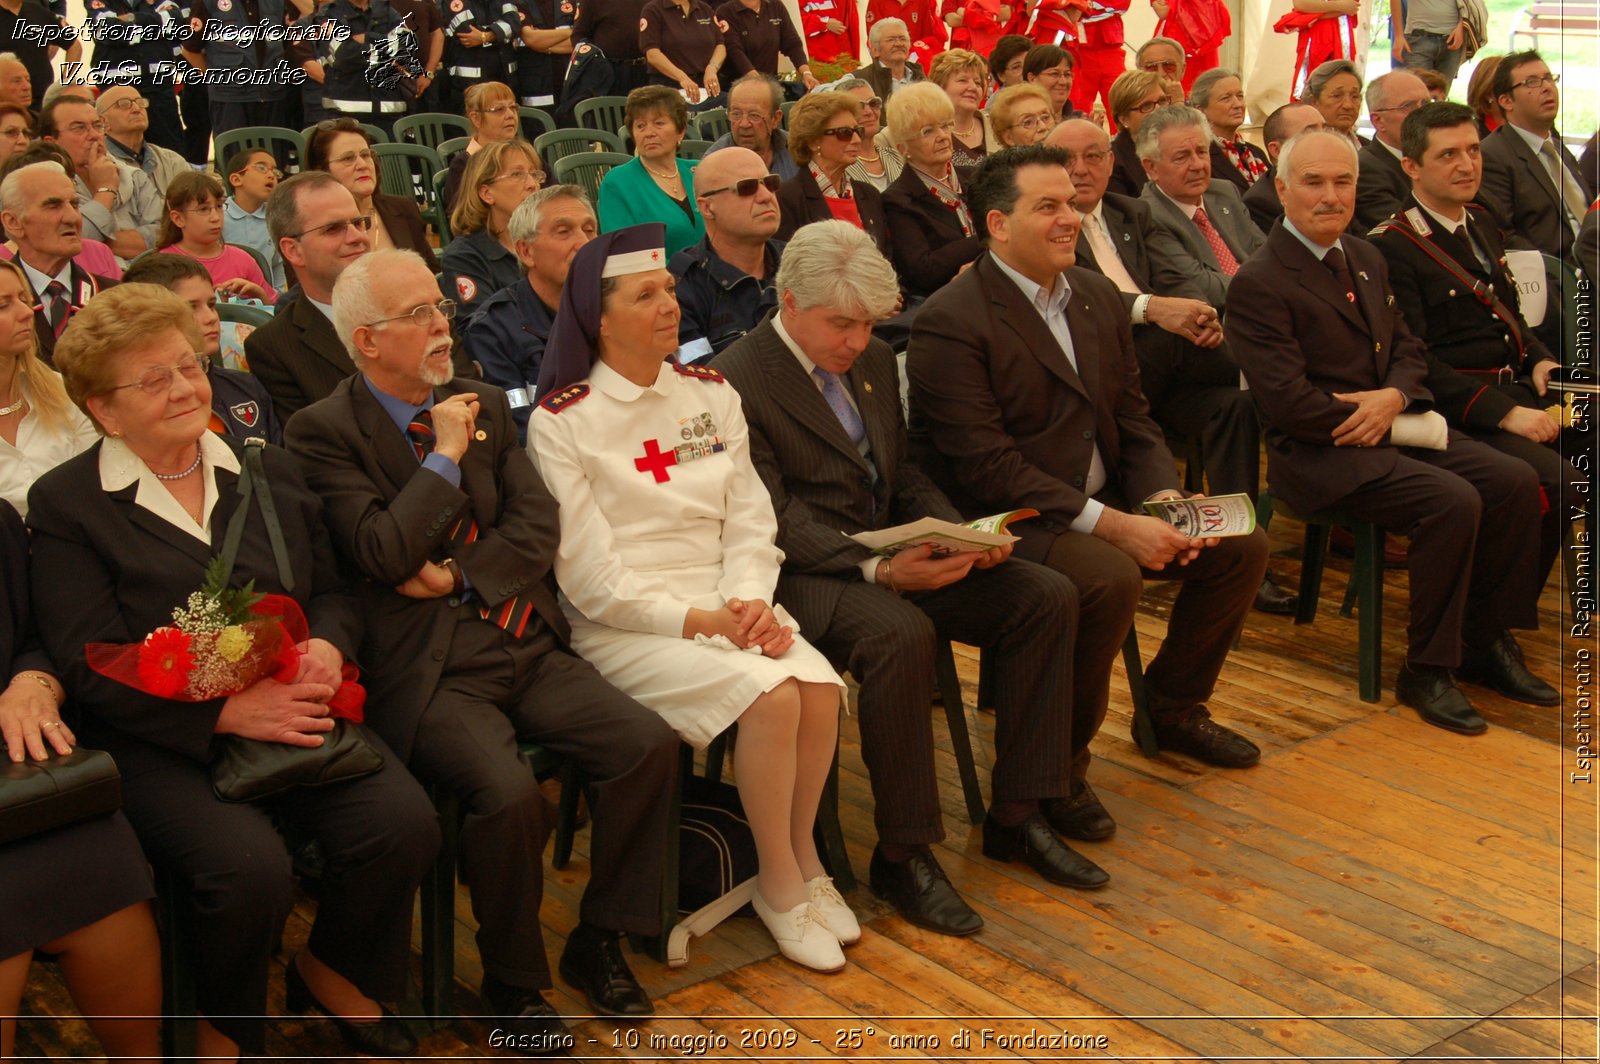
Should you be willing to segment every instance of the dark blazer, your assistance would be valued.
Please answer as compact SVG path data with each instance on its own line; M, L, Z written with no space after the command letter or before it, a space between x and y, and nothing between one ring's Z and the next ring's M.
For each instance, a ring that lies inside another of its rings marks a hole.
M1276 221L1284 215L1284 209L1278 194L1273 176L1269 175L1256 183L1243 194L1242 198L1252 220L1263 233L1269 232Z
M99 291L115 286L118 282L112 279L90 273L74 262L70 264L69 299L72 309L69 313L68 324L70 328L71 316ZM51 365L56 337L48 322L48 310L40 293L31 292L31 284L24 270L23 282L34 305L34 324L39 343L39 353L42 360Z
M1482 210L1467 210L1467 225L1491 262L1487 271L1462 236L1449 233L1409 195L1399 206L1396 214L1422 219L1426 238L1473 281L1491 287L1496 297L1514 312L1516 324L1512 329L1477 298L1472 288L1392 225L1374 234L1372 241L1387 261L1391 289L1411 331L1426 344L1430 357L1455 370L1496 371L1508 366L1518 375L1530 374L1537 361L1557 360L1521 318L1516 287L1503 261L1504 249L1497 228ZM1527 389L1477 373L1462 374L1446 370L1433 372L1427 383L1439 409L1454 425L1492 432L1506 414L1518 404L1513 393L1500 389L1500 382L1519 392Z
M338 383L355 373L356 368L330 321L308 298L301 296L269 323L253 331L245 340L245 353L250 369L271 395L279 420L285 422L297 411L327 396Z
M44 650L33 620L28 581L29 541L23 521L10 503L0 498L0 575L5 579L0 584L0 675L8 681L19 672L33 670L54 673L54 667Z
M1141 199L1149 205L1155 229L1152 239L1163 255L1181 264L1184 273L1212 306L1220 310L1225 305L1230 278L1223 273L1215 254L1193 221L1152 182L1141 192ZM1263 235L1251 220L1236 187L1225 181L1213 179L1203 198L1208 218L1238 262L1242 264L1264 241Z
M752 460L771 496L778 521L777 545L785 553L776 596L795 616L803 631L819 636L827 631L846 584L863 579L858 566L873 553L846 537L853 533L887 527L928 516L960 521L958 511L911 460L900 406L898 374L894 356L884 343L874 339L844 377L863 419L871 455L870 468L815 385L768 320L724 351L712 363L737 389L749 428Z
M1376 137L1358 152L1359 171L1353 230L1359 235L1364 235L1380 222L1392 216L1403 201L1409 199L1413 184L1402 167L1400 160Z
M1483 177L1478 199L1506 234L1512 247L1535 249L1572 261L1575 235L1567 222L1562 198L1545 165L1509 122L1484 139L1482 146ZM1594 201L1596 192L1592 179L1585 173L1557 135L1556 142L1567 169L1575 176L1588 204Z
M892 77L886 66L875 60L870 63L857 69L855 75L868 82L877 96L886 104L892 95L894 85ZM924 72L920 65L914 62L906 63L909 83L924 80Z
M882 194L882 204L888 223L894 263L903 287L913 296L927 296L949 282L963 266L977 258L984 250L979 238L965 234L955 213L935 196L915 170L908 164L900 175ZM964 185L967 175L957 172Z
M1368 243L1347 234L1340 239L1356 286L1357 302L1351 302L1332 273L1280 222L1269 235L1264 250L1244 264L1232 282L1225 320L1227 339L1247 378L1265 428L1270 490L1296 509L1306 513L1330 505L1362 485L1392 473L1401 453L1390 445L1367 448L1334 447L1331 434L1356 408L1332 394L1395 387L1409 399L1408 413L1432 408L1432 396L1423 383L1427 376L1425 345L1412 334L1388 286L1388 271L1382 255Z
M427 238L425 226L417 204L413 201L404 197L381 194L373 194L373 208L396 247L415 251L422 257L431 272L438 273L440 269L439 263Z
M1211 170L1213 178L1224 179L1235 185L1242 196L1253 184L1234 164L1219 142L1213 139L1210 145ZM1268 172L1260 180L1271 181L1271 163L1263 150L1247 142L1245 147L1249 153L1268 166Z
M83 720L70 722L84 744L113 751L126 778L176 757L202 764L210 759L214 728L225 700L186 704L145 695L89 669L83 649L87 643L133 644L171 621L171 612L201 586L206 566L218 552L238 502L238 474L216 470L217 501L210 517L212 544L206 545L135 503L136 484L109 493L100 486L100 443L42 476L30 491L33 603L43 641ZM295 581L292 595L305 611L312 636L327 639L354 661L361 639L362 619L355 600L341 580L323 519L323 500L307 486L293 460L283 450L269 446L262 453ZM233 587L253 580L257 591L284 594L259 506L252 502L233 573ZM224 439L239 454L243 445Z
M1032 561L1043 560L1051 544L1082 511L1089 497L1084 490L1093 451L1098 445L1109 477L1098 499L1122 507L1178 485L1175 464L1143 393L1124 304L1113 284L1098 273L1076 266L1063 273L1071 290L1067 316L1077 366L1076 370L1033 305L988 254L923 305L914 323L906 362L919 458L965 513L986 514L1028 505L1042 516L1011 526L1022 537L1015 554Z
M833 215L809 166L802 166L795 176L786 180L778 192L781 219L777 237L785 241L791 239L798 228L811 222L833 220ZM880 252L887 258L891 256L890 230L879 191L866 181L852 180L850 185L864 231L873 238Z
M563 643L570 633L555 598L550 571L559 534L556 504L521 445L505 394L491 385L459 378L434 390L438 400L467 390L479 394L477 433L461 463L461 487L421 467L409 444L360 376L340 382L328 398L307 408L288 422L286 440L312 488L326 501L326 518L337 554L359 580L358 591L368 625L362 652L369 693L367 721L403 760L409 760L417 724L437 684L457 622L483 623L470 603L455 596L422 600L408 598L395 591L427 561L453 556L478 601L495 607L518 593L529 593L541 619ZM479 538L469 546L449 547L450 528L466 512L479 524Z
M1138 156L1133 138L1124 127L1111 141L1114 164L1108 188L1110 192L1133 197L1139 196L1144 186L1148 181L1148 177Z

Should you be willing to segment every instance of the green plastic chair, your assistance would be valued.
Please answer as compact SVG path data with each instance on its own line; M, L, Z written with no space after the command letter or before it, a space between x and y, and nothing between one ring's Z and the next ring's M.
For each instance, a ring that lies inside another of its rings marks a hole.
M436 150L444 167L448 169L451 159L456 155L466 150L471 141L471 137L459 137L446 140L437 145Z
M731 125L727 110L723 108L711 108L691 116L690 127L695 132L698 139L714 142L730 132Z
M368 123L358 123L372 144L387 143L392 140L388 132L379 126ZM316 124L303 128L301 134L304 141L309 145L312 133L316 130Z
M711 141L692 139L684 139L679 145L677 156L687 160L700 160L711 146Z
M601 96L584 100L576 104L574 111L574 118L580 128L605 130L622 138L626 123L625 118L627 98L618 96Z
M422 113L403 116L394 123L394 142L421 145L437 151L443 142L461 137L470 138L473 134L473 128L467 119L459 115L440 113Z
M299 172L304 157L305 141L301 133L289 128L266 126L252 126L233 129L215 136L213 146L213 157L216 171L221 174L227 160L237 151L249 149L265 150L274 155L280 169L287 173Z
M531 142L543 133L557 129L557 124L553 116L547 112L537 107L522 105L517 108L521 119L522 135Z
M440 210L433 183L434 176L444 168L437 153L429 146L403 143L373 144L372 149L378 164L380 191L386 194L408 197L417 202L425 220L437 226Z
M546 164L552 167L564 156L581 153L593 153L599 151L626 154L619 138L614 134L602 130L584 129L558 129L541 134L534 142L535 149Z
M604 176L611 168L630 162L632 157L623 153L605 152L583 152L560 157L553 165L556 182L576 184L584 188L593 204L598 202L598 190Z
M437 216L435 220L435 230L439 238L441 252L452 239L452 233L449 220L450 206L444 199L444 190L449 174L448 169L442 169L433 176L433 197L438 206Z

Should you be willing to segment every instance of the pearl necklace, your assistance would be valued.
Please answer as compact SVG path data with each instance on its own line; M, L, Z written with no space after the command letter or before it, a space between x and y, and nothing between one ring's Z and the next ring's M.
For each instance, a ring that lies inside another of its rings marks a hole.
M167 481L175 481L184 479L195 473L200 468L202 461L201 449L197 443L196 457L192 465L182 472L174 474L163 474L152 472L158 480Z
M641 157L640 159L642 167L655 178L666 181L677 181L681 180L680 174L675 170L667 174L661 173L655 170Z

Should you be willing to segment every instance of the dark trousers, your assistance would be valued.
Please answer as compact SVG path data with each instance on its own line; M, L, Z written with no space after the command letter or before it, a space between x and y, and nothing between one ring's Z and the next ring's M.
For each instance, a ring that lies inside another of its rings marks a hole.
M382 1001L397 1001L405 992L415 892L440 845L436 815L422 788L376 734L365 728L362 733L385 756L384 768L370 777L313 789L297 789L267 802L227 804L213 796L208 768L153 747L140 751L140 770L124 782L123 808L151 860L174 871L189 893L196 921L198 1006L217 1028L250 1053L261 1053L269 964L281 928L293 904L295 887L291 856L274 825L275 818L319 842L327 865L318 896L317 917L306 948L370 997Z
M1234 386L1199 386L1184 389L1152 410L1153 418L1169 434L1180 438L1198 437L1209 494L1245 493L1253 500L1258 497L1260 478L1260 426L1253 400L1249 393Z
M1225 538L1184 566L1172 564L1160 570L1142 570L1128 554L1113 544L1089 534L1066 531L1051 543L1044 564L1068 577L1079 590L1080 618L1074 665L1074 705L1102 721L1107 709L1112 664L1128 635L1145 579L1181 579L1166 637L1144 674L1151 714L1158 719L1188 713L1208 701L1233 642L1237 639L1266 569L1269 550L1266 534L1259 529L1249 536ZM1089 761L1087 749L1074 760L1074 781L1083 779Z
M204 165L209 161L212 130L208 85L186 84L178 97L179 108L184 126L184 143L181 151L191 164ZM226 160L218 160L218 164L225 164Z
M443 674L416 729L411 766L419 778L458 793L467 811L460 839L464 872L479 928L477 942L485 973L511 986L542 989L551 985L539 917L542 894L542 854L554 816L517 751L518 741L535 742L575 761L590 784L592 807L591 875L579 910L582 921L603 928L649 935L660 931L659 901L671 796L676 776L678 739L662 718L608 685L588 663L560 649L543 626L520 641L477 617L464 617L456 628Z
M219 100L212 94L208 105L213 137L238 128L261 126L286 127L290 119L285 100L240 102ZM288 160L279 159L280 166ZM219 165L226 160L218 160Z
M1330 507L1409 538L1410 613L1408 659L1412 664L1453 668L1460 665L1463 642L1481 648L1508 628L1537 628L1539 506L1538 479L1531 465L1452 431L1450 445L1443 451L1404 447L1394 472L1369 483Z
M1537 587L1543 587L1560 552L1565 534L1573 519L1575 510L1588 510L1590 478L1575 468L1556 445L1543 445L1513 433L1498 431L1487 434L1473 433L1473 437L1502 453L1526 462L1535 471L1541 493L1538 556L1535 578Z
M992 790L996 802L1069 795L1067 766L1075 750L1087 747L1099 722L1072 714L1068 701L1072 682L1070 649L1078 620L1077 595L1070 582L1040 567L1014 558L990 570L972 570L965 579L940 590L902 595L853 578L847 585L828 627L813 643L836 664L841 662L860 683L858 706L862 755L871 780L879 839L898 845L928 845L943 838L933 753L930 693L933 689L935 640L953 640L988 649L996 683L996 727Z

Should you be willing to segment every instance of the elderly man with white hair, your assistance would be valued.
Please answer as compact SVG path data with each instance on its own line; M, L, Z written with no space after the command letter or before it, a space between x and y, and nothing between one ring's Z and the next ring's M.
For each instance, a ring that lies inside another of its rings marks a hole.
M1358 236L1392 216L1401 203L1409 198L1412 183L1402 166L1401 130L1406 117L1431 99L1427 88L1414 73L1396 70L1373 79L1367 86L1365 96L1376 136L1360 149L1355 221Z
M886 104L896 90L925 78L925 72L919 64L909 59L913 39L905 22L897 18L883 18L874 22L868 33L868 47L874 61L858 69L856 75L869 83L878 97Z
M843 221L822 221L801 228L787 246L777 277L779 310L712 362L738 390L749 429L751 455L776 508L782 566L776 596L819 650L858 679L861 746L871 779L879 841L871 860L871 887L913 924L947 935L970 935L984 925L944 875L930 848L943 838L928 700L937 645L949 638L988 649L996 682L996 728L993 801L982 832L985 856L1024 862L1052 883L1087 890L1107 883L1107 873L1055 836L1054 823L1075 831L1074 838L1102 839L1115 829L1097 802L1073 805L1070 772L1074 750L1087 747L1100 722L1069 705L1078 595L1069 579L1010 557L1010 546L937 555L927 543L883 557L849 537L929 517L960 523L960 513L909 456L894 355L872 332L873 323L894 312L900 292L895 273L865 232Z
M1343 235L1354 211L1358 165L1355 147L1337 131L1307 131L1291 139L1280 152L1276 181L1286 214L1259 252L1240 268L1230 289L1224 328L1265 422L1269 485L1276 496L1301 513L1330 510L1407 537L1410 601L1407 656L1396 681L1396 696L1429 723L1458 734L1480 735L1488 726L1455 682L1453 671L1467 665L1478 679L1499 691L1535 692L1548 687L1526 669L1511 628L1537 628L1539 501L1538 479L1529 465L1447 429L1424 382L1428 375L1425 344L1413 335L1391 291L1385 257L1363 240Z

